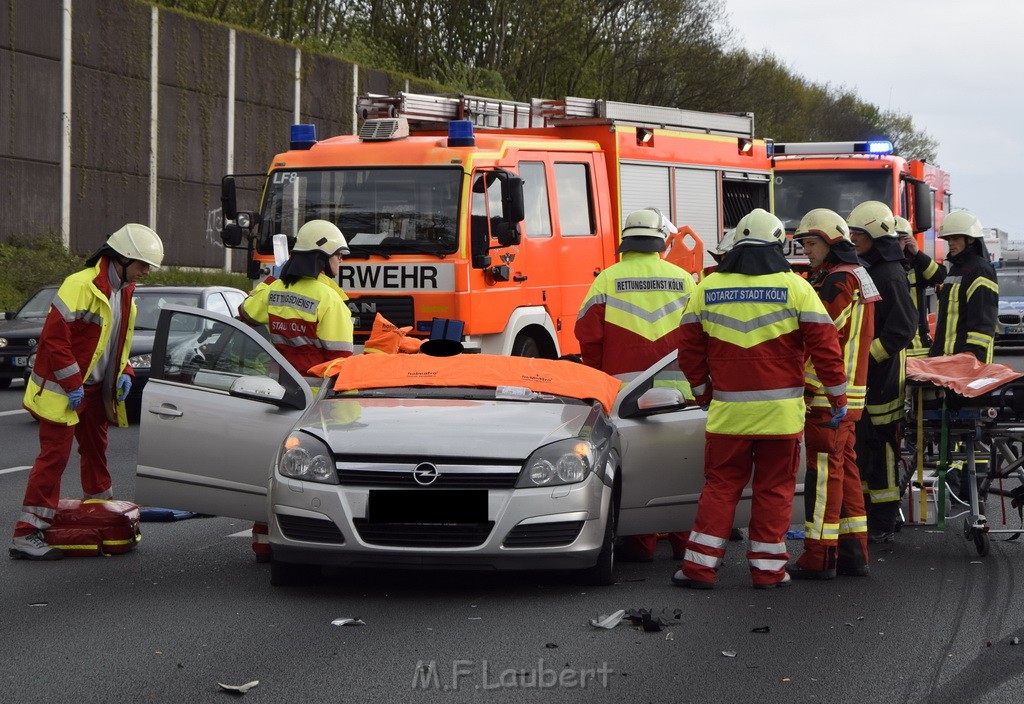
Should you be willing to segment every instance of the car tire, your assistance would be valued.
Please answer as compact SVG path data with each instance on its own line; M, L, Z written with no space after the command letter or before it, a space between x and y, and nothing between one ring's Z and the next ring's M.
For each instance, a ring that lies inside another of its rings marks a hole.
M12 382L12 378L0 378L0 389L6 389L10 387Z
M595 565L582 571L579 576L581 583L594 586L607 586L615 583L615 549L618 514L618 492L614 491L612 495L608 519L605 525L605 532L601 549Z
M319 566L299 563L290 563L277 561L271 555L270 562L270 581L272 586L279 587L285 587L304 586L314 581L321 573Z

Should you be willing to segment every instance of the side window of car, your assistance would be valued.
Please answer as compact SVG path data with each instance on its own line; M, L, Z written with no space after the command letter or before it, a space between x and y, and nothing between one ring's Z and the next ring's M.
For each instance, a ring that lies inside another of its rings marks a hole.
M243 332L227 324L183 313L174 312L170 322L161 378L200 387L222 390L227 390L238 376L268 376L283 383L280 365L254 340ZM199 332L178 333L174 331L185 329L194 331L198 326Z
M210 294L207 300L206 308L210 311L231 317L235 314L229 312L229 309L221 293L217 292Z

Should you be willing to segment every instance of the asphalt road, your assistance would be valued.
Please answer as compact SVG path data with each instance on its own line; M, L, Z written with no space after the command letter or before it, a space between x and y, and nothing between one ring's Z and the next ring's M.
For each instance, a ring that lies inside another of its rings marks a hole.
M307 588L271 588L268 566L254 564L244 523L226 518L143 524L143 541L132 554L41 563L0 559L0 700L7 702L201 702L233 699L217 685L260 682L244 696L246 702L471 702L475 701L618 702L1019 702L1024 680L1024 611L1014 592L1024 581L1024 541L993 542L989 556L980 559L955 520L943 532L931 527L905 527L894 544L873 551L870 577L806 583L769 591L751 590L741 543L731 543L717 589L707 592L680 590L667 582L676 567L664 542L654 563L620 565L617 585L581 588L566 576L535 573L334 572ZM19 409L21 388L0 391L0 513L13 528L29 466L39 448L33 421ZM137 427L111 432L109 456L118 497L133 497ZM588 621L620 609L649 609L672 623L654 633L623 623L610 630L593 629ZM65 474L63 496L79 496L76 459ZM989 500L990 524L1001 520L999 503ZM360 618L365 625L332 626L338 618ZM1024 369L1024 356L997 359ZM1011 527L1021 522L1006 506Z

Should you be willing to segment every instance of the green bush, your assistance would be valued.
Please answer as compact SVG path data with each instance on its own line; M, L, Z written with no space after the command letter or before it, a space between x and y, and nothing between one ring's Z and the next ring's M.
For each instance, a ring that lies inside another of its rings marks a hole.
M0 269L5 273L0 282L0 310L17 310L32 292L45 285L59 283L68 275L84 268L85 258L73 254L65 248L59 235L51 232L33 236L15 236L7 243L0 243ZM232 286L247 292L252 286L244 274L210 270L199 270L168 267L153 272L142 281L146 284L181 285L217 285Z

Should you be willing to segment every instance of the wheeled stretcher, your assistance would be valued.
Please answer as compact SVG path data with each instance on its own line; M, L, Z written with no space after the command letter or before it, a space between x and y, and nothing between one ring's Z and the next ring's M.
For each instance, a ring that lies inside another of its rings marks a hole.
M911 480L919 487L919 516L927 515L925 470L928 466L936 471L934 486L936 524L940 529L945 527L947 498L946 473L956 463L964 468L960 494L966 493L966 508L962 526L965 539L973 542L979 555L984 556L989 552L990 534L1024 534L1024 375L1005 365L980 363L973 355L963 353L951 356L907 359L908 419L905 435L914 451ZM1006 525L1006 500L1022 519L1020 528L992 528L985 513L990 492L1001 495L1002 524Z

